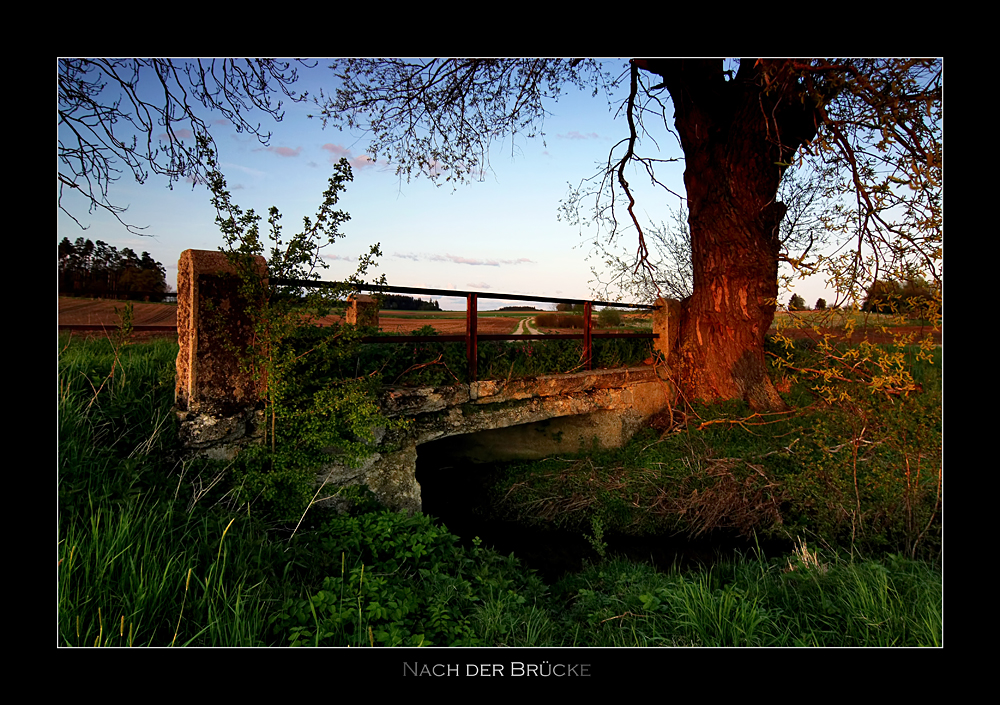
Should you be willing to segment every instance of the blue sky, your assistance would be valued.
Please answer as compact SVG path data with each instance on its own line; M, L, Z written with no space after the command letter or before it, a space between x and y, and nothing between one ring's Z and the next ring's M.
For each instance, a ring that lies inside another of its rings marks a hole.
M376 272L393 285L591 299L591 268L599 263L586 239L596 234L595 227L581 229L558 220L558 205L572 186L596 172L614 144L627 135L626 122L612 115L626 92L623 87L609 110L606 99L571 90L555 103L549 103L543 139L518 137L493 145L490 168L480 183L436 186L424 178L401 182L389 165L369 163L365 156L366 136L322 128L319 120L306 118L315 105L284 102L285 119L277 124L267 115L250 116L273 134L268 147L263 147L253 135L237 134L232 125L200 110L218 144L218 158L235 203L262 215L262 229L266 229L266 213L273 204L282 214L283 231L287 236L300 230L304 216L314 217L336 160L347 156L354 168L354 179L338 203L352 218L341 230L346 236L324 250L330 266L321 276L333 280L354 272L357 257L377 241L383 254ZM152 176L140 186L127 170L110 190L113 203L130 205L124 220L145 227L149 236L135 236L105 212L89 213L82 199L64 195L64 203L88 230L83 230L60 210L57 216L57 241L82 237L150 254L167 268L167 282L175 288L177 260L183 249L216 250L222 243L207 189L181 182L168 189L166 179ZM638 210L650 223L671 222L669 209L681 205L675 196L645 186L649 178L635 174L629 180L638 193ZM334 86L332 74L323 60L316 69L301 70L297 90L316 95L321 85L328 93ZM658 169L657 177L676 192L683 195L682 162ZM820 295L833 300L820 281L799 283L795 289L811 306ZM668 136L658 141L664 157L681 156L675 141ZM636 236L631 230L621 238L621 252L635 252ZM440 302L443 309L464 309L464 299L446 297ZM624 69L626 59L606 61L615 76ZM513 303L483 299L481 310ZM780 293L783 304L792 294Z

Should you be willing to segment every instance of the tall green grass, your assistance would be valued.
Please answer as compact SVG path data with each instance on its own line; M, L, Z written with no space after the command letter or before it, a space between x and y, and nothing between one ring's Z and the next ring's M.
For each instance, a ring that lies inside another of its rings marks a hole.
M791 557L768 560L759 556L746 556L707 568L684 573L673 569L662 574L647 566L615 558L565 579L554 587L554 605L562 603L564 609L551 613L550 632L565 635L559 646L770 646L938 646L942 645L941 575L933 565L898 557L854 561L833 557L826 562L809 564Z
M68 343L60 340L59 412L58 643L63 646L452 645L521 646L791 646L942 645L940 566L890 554L864 559L831 552L822 557L800 545L795 555L769 559L754 555L700 570L656 572L651 566L611 558L548 586L511 556L505 558L477 544L469 550L430 517L393 514L363 505L352 516L312 515L297 534L265 521L252 506L232 506L224 466L178 458L175 423L171 413L176 343L163 342L117 347L106 341Z
M249 576L258 572L263 547L257 539L242 540L248 521L225 517L221 512L185 512L186 497L177 497L180 486L169 477L176 427L170 412L177 344L167 341L117 347L106 339L87 342L61 339L59 366L59 508L58 556L60 645L254 645L264 630L259 584Z

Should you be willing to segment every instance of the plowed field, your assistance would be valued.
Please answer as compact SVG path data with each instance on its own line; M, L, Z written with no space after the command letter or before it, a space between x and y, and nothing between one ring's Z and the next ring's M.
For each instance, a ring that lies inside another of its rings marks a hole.
M123 309L125 301L117 301L59 297L58 324L75 324L104 325L111 331L118 325L118 318L114 310L115 306ZM442 335L464 335L466 323L464 317L454 318L430 318L423 319L412 316L398 317L383 315L380 319L380 327L383 331L407 334L424 325L430 325ZM154 303L134 302L133 325L176 326L177 305ZM941 343L941 331L933 332L930 327L908 326L904 327L888 327L884 333L877 327L857 328L851 338L851 344L866 339L873 343L891 343L895 335L916 333L918 338L927 333L932 333L936 343ZM488 317L480 316L477 321L477 329L480 334L506 335L513 333L520 319L515 317ZM810 328L794 329L784 328L783 332L791 338L818 337ZM842 338L842 330L821 328L822 332L829 333L833 339ZM544 329L553 333L582 333L580 329ZM329 316L321 320L327 324L342 320L339 316Z
M114 310L116 306L122 311L126 302L122 301L59 297L58 323L65 325L105 325L110 331L116 327L119 319ZM466 318L437 318L419 319L412 317L394 318L384 314L380 319L380 329L386 332L408 333L424 325L430 325L442 335L465 335ZM164 326L176 326L177 305L168 304L133 302L133 326L153 325ZM499 317L479 317L477 323L477 331L482 334L511 334L520 319ZM341 321L343 317L329 316L321 320L322 325Z
M942 341L942 334L941 330L934 331L931 326L896 326L883 329L877 328L867 328L855 329L848 342L851 346L866 340L872 344L891 344L898 338L913 334L915 343L930 334L936 344L940 345ZM824 334L828 335L831 341L845 342L845 337L842 329L832 328L819 328L819 335L811 329L790 329L786 328L781 331L783 335L793 339L812 339L818 341L822 340Z
M116 306L122 311L126 302L94 299L59 297L58 324L80 325L80 324L116 326L119 322L114 310ZM133 325L176 325L177 306L172 304L133 302Z
M430 325L441 335L464 335L466 331L466 321L464 317L458 318L430 318L422 319L411 316L397 318L390 315L381 315L379 321L381 331L394 333L409 334L425 325ZM505 317L485 317L479 316L477 320L477 332L481 334L502 335L512 334L520 319ZM329 324L333 322L339 322L343 318L335 316L329 316L321 319L321 324Z

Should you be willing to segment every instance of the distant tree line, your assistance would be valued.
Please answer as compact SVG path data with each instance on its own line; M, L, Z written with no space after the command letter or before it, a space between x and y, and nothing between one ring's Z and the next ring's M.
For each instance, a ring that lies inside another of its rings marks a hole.
M497 309L499 311L506 311L517 312L524 311L528 312L541 310L533 306L508 306Z
M58 245L59 291L61 295L95 296L109 298L162 300L167 291L165 266L155 260L145 251L139 256L129 247L120 251L100 240L95 243L81 237L72 243L65 237Z
M398 295L386 294L381 296L381 310L388 310L436 311L441 311L438 301L426 301L403 295Z
M936 286L918 275L904 280L887 279L874 281L868 288L862 310L868 312L892 314L899 313L917 313L929 310L939 294Z

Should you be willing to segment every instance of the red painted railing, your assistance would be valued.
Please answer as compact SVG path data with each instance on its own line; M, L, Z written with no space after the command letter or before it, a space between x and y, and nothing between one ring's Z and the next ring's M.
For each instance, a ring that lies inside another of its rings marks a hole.
M655 339L659 336L654 333L593 333L592 314L594 305L653 310L655 306L642 304L624 303L484 292L476 292L381 285L359 285L356 289L381 293L421 294L456 297L464 296L467 302L466 319L466 332L464 336L366 336L361 342L369 343L398 344L420 342L465 342L470 382L477 380L478 341L513 340L582 340L584 349L584 367L588 370L592 369L592 347L594 339L619 338ZM522 335L500 335L492 334L480 335L477 330L478 316L478 300L480 296L491 299L555 303L566 303L584 306L584 326L582 334ZM270 283L276 286L305 287L330 287L342 285L330 282L271 278ZM59 330L113 330L116 326L92 325L59 325ZM135 332L176 330L176 326L133 326Z
M619 338L654 339L659 336L654 333L593 333L592 315L593 305L653 310L655 306L642 304L624 303L484 292L476 292L366 284L355 287L360 290L381 293L419 294L456 297L465 296L467 305L466 316L466 334L461 336L369 336L361 340L366 343L460 342L465 342L470 382L477 380L478 340L582 340L584 349L584 365L587 370L592 369L592 339ZM584 308L584 328L582 334L512 335L478 334L477 327L478 300L480 296L491 299L555 303L583 304ZM309 287L325 287L340 286L335 283L316 281L272 278L269 282L276 286Z

